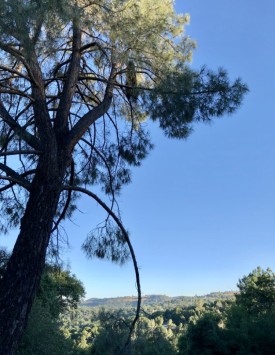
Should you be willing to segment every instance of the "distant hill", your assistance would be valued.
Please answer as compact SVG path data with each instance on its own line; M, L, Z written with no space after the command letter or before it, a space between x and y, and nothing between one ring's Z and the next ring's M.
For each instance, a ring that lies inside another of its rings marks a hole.
M163 305L173 307L182 306L186 306L194 304L200 299L206 302L211 302L217 300L228 300L234 298L235 292L233 291L228 291L224 292L213 292L209 294L202 296L183 296L171 297L164 295L146 295L142 297L142 305L144 306ZM107 298L91 298L81 303L81 306L92 307L120 308L131 307L135 307L137 302L137 296L123 296L125 297Z

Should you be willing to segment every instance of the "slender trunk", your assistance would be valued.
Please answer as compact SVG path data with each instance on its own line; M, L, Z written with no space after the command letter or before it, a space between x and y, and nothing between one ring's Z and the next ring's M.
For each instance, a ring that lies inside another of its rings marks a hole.
M33 181L28 202L26 208L25 213L21 221L20 232L11 257L8 263L6 273L0 283L0 355L10 355L14 354L16 349L25 329L28 317L41 277L45 263L45 258L54 218L56 211L60 194L62 180L65 173L65 168L61 169L56 162L53 166L48 162L46 169L50 174L43 168L39 168Z

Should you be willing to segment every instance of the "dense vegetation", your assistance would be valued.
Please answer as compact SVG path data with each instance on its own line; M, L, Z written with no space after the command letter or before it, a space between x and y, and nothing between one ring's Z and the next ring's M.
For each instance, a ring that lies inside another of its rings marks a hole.
M193 305L196 300L203 300L209 302L214 301L218 299L223 300L231 299L235 297L235 292L231 291L226 292L213 292L207 295L203 296L184 296L170 297L166 295L143 295L142 300L143 306L155 306L160 305L164 308L169 308ZM137 297L131 296L125 296L127 297L105 298L102 299L98 298L92 298L88 299L81 303L81 306L95 307L114 308L112 309L131 307L135 307L137 302Z
M258 268L240 280L237 286L239 290L233 298L231 293L216 293L217 298L213 301L213 294L199 298L180 298L180 305L165 302L156 302L149 305L143 305L141 316L131 340L130 348L125 349L124 346L128 335L130 322L134 315L134 307L124 307L124 309L80 306L76 307L77 303L84 293L81 283L67 271L59 270L48 266L43 276L43 280L32 311L28 327L21 343L18 355L37 354L51 354L55 355L70 354L103 354L110 355L131 353L136 355L211 354L221 355L232 354L256 354L269 355L274 354L275 344L275 275L270 269L264 270Z

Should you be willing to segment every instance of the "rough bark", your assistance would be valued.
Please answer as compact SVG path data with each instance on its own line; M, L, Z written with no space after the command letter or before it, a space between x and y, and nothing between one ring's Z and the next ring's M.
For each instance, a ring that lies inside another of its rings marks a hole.
M11 129L20 133L20 137L31 147L39 152L39 162L30 188L22 183L20 185L28 189L30 193L23 218L20 225L20 232L3 278L0 282L0 355L13 355L23 334L31 307L39 284L45 263L45 258L64 178L67 166L71 165L71 157L75 145L91 124L107 112L112 102L113 94L114 68L112 68L106 89L103 101L97 106L80 118L73 128L69 131L68 119L79 76L81 55L81 33L78 20L73 20L73 36L72 55L69 61L69 67L59 101L59 105L53 126L48 108L43 77L40 65L32 43L24 47L29 49L20 55L27 57L24 63L27 70L32 90L31 98L35 124L37 129L37 136L32 135L22 128L6 109L0 101L0 116ZM12 175L11 184L20 182L20 175L15 175L10 170L8 176ZM13 51L10 47L3 49Z
M44 268L46 252L50 237L54 218L56 211L60 194L63 177L65 173L65 158L57 159L51 159L47 153L47 157L38 166L37 172L32 184L29 198L24 215L21 221L20 232L11 257L8 264L6 273L0 284L0 355L10 355L14 354L26 326L27 320L41 277Z

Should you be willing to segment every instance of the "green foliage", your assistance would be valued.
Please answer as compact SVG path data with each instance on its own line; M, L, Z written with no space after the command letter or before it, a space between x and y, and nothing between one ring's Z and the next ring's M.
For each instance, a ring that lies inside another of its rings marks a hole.
M38 354L45 355L62 355L77 354L77 351L74 346L73 342L65 338L62 332L59 328L58 320L53 317L51 310L44 305L39 299L36 299L31 312L27 327L17 353L17 355L31 355L29 354L38 355Z
M238 283L241 292L236 295L236 300L223 300L224 295L216 292L217 299L213 302L213 295L208 299L199 299L191 306L186 306L167 308L167 303L162 303L146 306L138 323L128 349L134 355L172 355L176 354L193 355L245 355L249 354L272 355L275 344L275 317L274 306L267 302L275 290L272 284L274 275L270 269L264 271L259 268L243 278ZM125 344L128 334L129 326L135 310L129 307L119 310L110 309L106 310L98 307L58 307L62 310L61 318L56 317L57 313L51 298L56 294L55 287L50 286L49 280L44 277L42 289L45 297L38 296L31 314L30 321L22 343L18 355L37 354L102 354L111 355L120 354ZM260 284L262 292L257 296L252 297L250 292L252 283L257 290ZM259 304L262 299L263 303L260 312L251 310L249 306ZM56 277L54 282L58 283L61 277ZM44 303L48 296L48 304Z
M120 229L109 221L106 221L102 226L98 226L95 230L90 233L87 238L82 247L89 258L95 256L101 259L105 258L117 263L123 264L129 257L129 251L128 251L124 235Z
M34 93L32 89L34 82L33 65L38 66L42 77L45 106L50 121L49 126L56 127L57 107L70 106L65 125L73 135L74 129L82 119L102 106L107 92L110 88L111 104L96 121L89 125L77 139L78 143L73 151L74 169L68 168L64 183L73 182L78 186L100 185L104 192L114 199L124 185L131 182L130 166L139 166L153 147L145 124L148 119L157 120L167 136L186 139L196 121L207 121L222 114L235 112L248 88L238 79L231 83L223 69L215 73L208 70L192 71L188 66L196 43L185 35L185 27L189 22L190 15L175 14L173 0L104 0L100 1L80 0L27 0L23 1L7 0L0 3L0 50L2 67L0 71L3 103L11 117L20 117L21 130L29 133L41 143L37 127L37 118L33 113ZM2 228L3 232L19 224L24 213L28 193L24 193L19 183L12 191L8 189L1 193ZM78 70L79 76L70 102L63 103L61 99L65 81L71 75L73 31L77 27L82 34L80 59ZM9 151L31 148L23 133L19 134L5 122L1 120L0 127L2 149ZM18 163L17 174L35 169L39 160L37 154L26 154L16 158ZM69 218L74 210L78 194L70 194L70 206L66 208L67 193L62 191L56 215L57 221L65 207L64 218ZM32 182L35 173L26 173L26 181ZM9 157L5 157L4 165L15 166ZM103 255L102 250L95 254L91 247L91 255ZM18 197L14 200L13 192Z
M7 300L5 292L9 292L11 308L15 310L10 318L2 314L2 323L6 318L13 324L19 324L17 308L33 299L35 290L32 285L38 283L41 275L31 267L30 260L35 259L34 265L44 265L47 243L50 239L52 250L56 253L55 240L51 234L55 232L57 246L59 238L59 224L66 218L70 218L76 207L76 201L79 195L72 190L88 192L96 183L111 200L111 209L116 206L116 198L123 186L131 181L130 166L139 166L152 148L145 120L157 121L168 137L187 138L195 121L208 121L225 113L233 113L239 106L248 88L238 79L231 83L224 71L192 71L188 67L195 44L184 32L190 16L176 14L173 0L104 0L100 1L82 0L5 0L0 3L0 128L1 144L0 169L3 173L0 183L0 230L4 232L21 224L19 238L12 257L12 267L1 281L7 285L9 277L14 279L9 289L6 285L0 299ZM43 306L54 318L68 307L76 304L84 288L67 273L49 269L44 276L38 296L37 307ZM83 248L90 257L96 256L118 262L126 261L125 238L117 228L110 225L108 215L104 226L90 235ZM162 328L157 327L152 339L167 337ZM111 326L110 331L119 332L120 339L124 337L124 329ZM21 271L26 273L25 281L35 280L23 286ZM50 199L40 192L49 188ZM33 248L33 242L37 240L37 249ZM49 226L45 229L41 232L41 225ZM43 213L47 206L49 213ZM25 257L31 252L32 258ZM102 337L107 341L103 331Z
M66 311L76 308L80 300L84 295L84 289L82 283L73 275L71 275L69 271L65 271L58 267L47 265L42 277L42 279L38 293L31 311L27 327L17 353L19 355L41 354L47 355L51 354L55 355L80 354L72 340L65 337L60 327L59 316Z
M229 340L228 345L229 349L233 349L238 354L245 354L249 352L257 354L272 354L275 347L275 274L269 269L263 270L259 267L247 276L245 276L239 281L238 285L240 292L236 296L236 303L229 308L227 313L226 326L229 336Z
M218 292L203 296L186 296L170 297L166 295L144 295L142 298L142 302L143 310L150 313L159 311L164 317L168 318L173 315L174 318L177 310L179 313L182 308L186 309L190 306L193 307L199 302L206 304L217 302L217 300L221 300L220 304L222 307L224 302L235 299L235 295L234 292ZM124 296L126 297L104 298L93 298L85 300L82 304L82 306L95 307L100 307L116 309L135 307L137 302L137 297L133 296ZM163 309L165 309L165 313L163 314Z
M185 67L180 66L172 71L168 71L163 78L158 84L155 89L149 93L148 107L147 108L153 121L159 120L160 126L168 137L177 138L186 138L192 130L192 124L197 121L208 121L213 117L219 117L227 113L232 113L239 107L244 95L247 91L247 87L238 79L231 84L226 72L220 69L217 73L203 69L200 73L192 72Z
M227 301L217 301L210 303L206 300L201 302L193 300L193 306L184 305L186 306L177 307L165 302L160 301L166 299L167 297L154 295L150 297L156 301L150 304L142 307L142 314L133 335L130 347L132 354L165 354L169 355L176 354L178 350L178 339L185 331L187 325L192 322L196 322L204 313L224 312L224 308ZM116 300L121 303L116 304L114 299L104 304L109 307L103 311L101 307L81 307L76 310L68 312L62 316L63 330L72 341L79 347L95 353L114 353L124 346L123 341L127 334L129 325L134 314L134 308L128 307L126 301L129 299L125 297L124 304L121 300ZM124 309L118 310L115 308L120 304ZM213 300L212 294L210 299ZM188 299L187 304L191 301Z
M234 304L228 309L225 323L226 325L226 342L228 354L233 353L244 355L247 354L271 355L274 353L275 343L275 311L274 306L268 313L266 312L259 315L248 312L245 308L236 304Z
M125 347L126 342L129 334L129 330L128 319L124 318L120 311L116 312L106 312L103 310L101 310L98 315L100 326L98 334L95 338L91 348L91 354L99 355L103 353L107 355L118 355L122 352Z
M274 295L275 289L274 274L269 268L265 271L260 268L258 268L239 281L238 285L240 292L236 294L236 300L230 303L222 310L216 307L214 308L214 312L203 312L197 319L195 318L189 323L186 332L179 338L179 349L181 354L217 354L226 355L235 354L242 355L251 354L266 355L274 353L275 343L275 312Z
M237 285L240 292L236 296L236 301L237 305L243 307L247 313L252 314L255 316L266 313L271 311L275 304L275 275L269 267L266 271L259 267L252 271L249 275L242 278Z
M43 274L38 292L37 297L43 307L48 309L53 318L56 318L68 308L76 308L80 301L85 295L85 291L82 283L73 275L68 271L63 270L59 267L47 265Z
M157 317L151 320L145 317L141 317L135 335L135 337L132 343L133 353L139 355L172 355L176 353L175 345L173 341L175 337L171 328L175 325L173 323L170 319L170 323L166 325L163 324L163 317Z
M215 354L224 354L223 331L219 325L221 321L221 316L215 313L210 313L206 312L195 322L190 322L186 333L180 338L179 342L179 346L180 354L208 355Z

